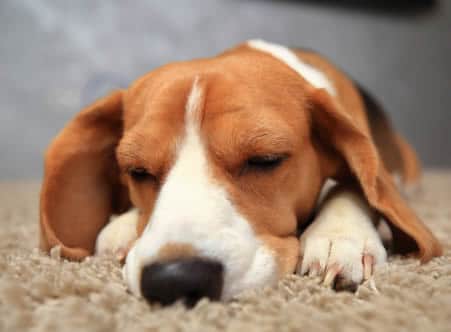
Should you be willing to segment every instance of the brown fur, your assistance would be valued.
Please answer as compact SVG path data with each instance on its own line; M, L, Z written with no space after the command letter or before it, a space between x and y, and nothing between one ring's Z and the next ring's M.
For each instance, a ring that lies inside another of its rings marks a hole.
M157 255L157 261L169 261L175 259L193 257L197 255L195 248L190 245L186 244L174 243L167 243L160 249Z
M46 172L41 197L41 214L42 248L48 250L55 245L60 245L64 256L78 260L92 253L96 237L111 213L129 206L128 197L141 210L138 232L142 232L151 213L161 185L175 158L175 147L184 127L184 109L188 93L196 76L200 76L207 92L202 117L202 135L207 143L208 156L213 175L227 190L234 205L250 222L256 234L276 252L281 273L293 272L298 256L297 225L305 221L313 210L322 185L329 176L343 182L354 181L359 183L369 203L390 221L395 231L395 243L404 252L416 251L424 262L442 253L439 243L403 200L395 187L372 138L363 102L354 84L342 73L323 58L313 53L298 51L298 56L324 72L337 88L337 97L333 98L323 90L316 90L287 66L266 54L241 46L214 58L167 65L142 77L126 91L116 92L84 110L62 132L51 145L46 158ZM283 153L290 156L280 167L268 174L243 171L241 166L248 157L263 153ZM144 167L157 177L155 182L136 183L127 174L128 167ZM415 156L405 143L402 148L407 177Z

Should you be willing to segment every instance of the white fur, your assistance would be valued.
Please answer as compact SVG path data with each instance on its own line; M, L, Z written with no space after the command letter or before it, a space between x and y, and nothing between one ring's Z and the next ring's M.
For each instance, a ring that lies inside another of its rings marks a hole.
M201 256L215 259L223 263L225 268L223 299L227 299L245 289L262 286L277 280L277 265L274 255L256 236L248 221L236 210L223 187L215 181L209 168L206 152L199 133L198 112L202 111L199 107L203 99L203 92L196 80L192 88L186 107L186 128L184 137L179 142L176 161L168 174L166 181L162 186L151 217L143 234L129 253L123 272L125 278L132 292L140 296L140 277L141 269L155 260L160 248L169 243L182 243L192 245Z
M330 178L328 178L323 185L323 187L322 187L318 198L317 205L320 205L324 200L324 199L332 188L334 188L337 184L338 183L334 180Z
M303 259L299 270L299 274L305 274L314 263L318 262L320 266L320 274L324 273L328 268L335 264L342 268L341 276L347 280L359 283L363 280L362 256L367 253L373 256L377 265L386 261L386 253L379 235L376 230L373 221L376 216L363 197L353 191L343 190L324 202L317 217L301 236L301 255Z
M332 95L336 95L335 89L331 81L326 76L326 75L314 67L304 62L293 52L288 48L277 44L271 43L261 40L248 40L248 45L253 48L269 54L286 64L312 85L317 88L324 88Z
M138 209L132 209L127 212L118 216L111 217L110 221L102 230L99 234L96 241L96 247L95 251L96 255L111 254L116 254L118 251L126 249L130 244L130 243L136 239L137 235L136 229L138 220Z

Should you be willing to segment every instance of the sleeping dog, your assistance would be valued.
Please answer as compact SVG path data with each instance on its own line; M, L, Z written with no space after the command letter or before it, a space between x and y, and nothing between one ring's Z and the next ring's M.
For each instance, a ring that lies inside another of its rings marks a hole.
M40 230L41 248L47 251L58 245L64 257L76 260L95 254L112 254L125 261L123 276L131 292L148 300L169 304L180 298L192 305L201 298L228 299L244 290L272 284L284 275L295 272L320 277L325 286L354 287L371 277L375 266L385 262L387 255L375 225L382 216L390 225L394 248L401 253L414 253L424 262L441 254L440 244L404 201L394 183L394 174L399 175L406 186L418 180L420 170L414 152L401 136L394 131L374 100L327 60L314 52L289 48L259 40L252 40L215 57L168 64L143 76L125 90L116 91L84 109L67 125L51 144L46 154L45 175L41 195Z

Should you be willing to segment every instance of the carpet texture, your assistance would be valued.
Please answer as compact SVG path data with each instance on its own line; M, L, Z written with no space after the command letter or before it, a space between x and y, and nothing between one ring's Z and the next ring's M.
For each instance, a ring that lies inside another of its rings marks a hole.
M262 331L415 331L451 331L451 171L431 171L426 173L421 191L410 199L412 205L423 219L427 222L444 245L446 255L423 265L411 258L391 257L388 263L377 270L374 279L378 292L374 291L369 283L360 286L356 294L344 292L338 293L318 285L318 280L294 276L288 276L277 285L256 291L249 291L230 303L213 303L203 300L192 310L187 310L180 304L165 308L155 305L151 306L127 293L118 264L105 258L89 258L81 263L68 262L60 258L57 249L49 256L37 251L38 184L22 183L4 183L0 185L0 331L239 331L243 332Z

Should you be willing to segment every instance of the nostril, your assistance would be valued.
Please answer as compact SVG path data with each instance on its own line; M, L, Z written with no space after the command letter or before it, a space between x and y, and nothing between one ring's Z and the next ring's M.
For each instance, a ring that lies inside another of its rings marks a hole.
M142 271L141 280L141 291L143 296L150 302L158 302L164 305L170 304L179 299L183 299L186 305L191 306L195 305L201 298L206 297L212 300L218 300L221 295L223 284L223 265L219 262L210 259L194 258L181 259L164 262L156 262L144 267Z

